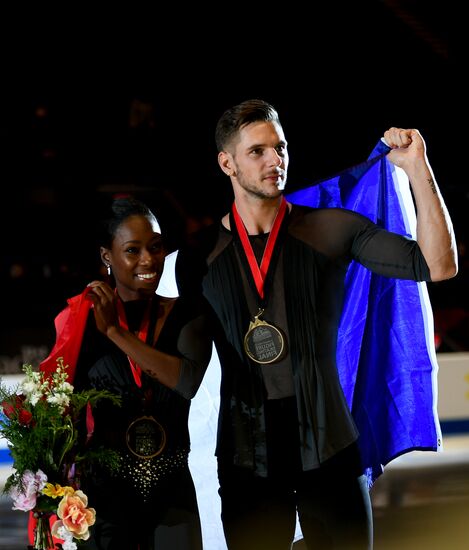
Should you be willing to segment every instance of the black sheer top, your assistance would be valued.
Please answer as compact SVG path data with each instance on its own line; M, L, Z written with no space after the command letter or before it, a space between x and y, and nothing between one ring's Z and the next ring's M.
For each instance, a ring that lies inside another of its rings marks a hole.
M342 391L336 366L336 342L344 295L345 276L351 261L356 260L374 272L386 276L419 281L430 280L428 267L416 241L382 229L360 214L344 209L316 209L295 205L283 223L280 254L275 268L263 319L281 329L287 335L287 356L275 364L260 365L250 360L243 349L243 341L250 322L258 310L258 299L249 281L241 257L242 252L231 232L221 226L209 228L199 237L199 255L190 259L193 275L198 264L203 280L203 291L216 314L218 328L216 344L222 367L221 408L218 437L217 454L236 464L254 469L260 475L267 475L264 405L265 400L295 395L297 400L303 470L313 469L358 438L358 434ZM181 294L192 289L195 281L184 278L188 259L180 253L178 273ZM261 237L257 245L254 238L254 248L263 246Z

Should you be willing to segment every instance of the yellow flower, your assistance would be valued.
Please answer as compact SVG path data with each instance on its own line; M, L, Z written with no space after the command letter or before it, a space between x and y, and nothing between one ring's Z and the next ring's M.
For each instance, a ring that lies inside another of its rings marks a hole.
M71 490L73 493L73 489L69 486L63 487L59 484L46 483L45 487L42 491L43 494L52 498L62 497Z

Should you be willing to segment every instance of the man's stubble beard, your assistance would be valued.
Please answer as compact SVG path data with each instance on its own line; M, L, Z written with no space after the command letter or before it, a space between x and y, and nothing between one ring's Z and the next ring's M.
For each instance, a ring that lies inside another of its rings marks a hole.
M262 187L259 187L246 181L241 171L237 171L237 179L240 186L244 191L257 198L264 199L273 199L277 198L282 195L286 185L286 175L282 181L281 185L277 186L275 191L272 193L268 193L263 190Z

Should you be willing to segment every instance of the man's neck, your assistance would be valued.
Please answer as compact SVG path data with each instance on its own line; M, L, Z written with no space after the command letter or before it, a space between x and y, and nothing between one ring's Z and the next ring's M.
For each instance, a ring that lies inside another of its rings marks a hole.
M261 234L270 232L283 197L280 196L272 199L261 199L248 201L244 200L235 199L236 209L244 224L249 235ZM229 230L229 214L223 219L223 223Z

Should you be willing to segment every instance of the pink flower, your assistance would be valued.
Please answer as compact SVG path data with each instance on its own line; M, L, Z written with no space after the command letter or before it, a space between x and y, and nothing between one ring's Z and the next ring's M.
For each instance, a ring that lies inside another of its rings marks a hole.
M58 506L57 515L62 521L55 522L52 528L53 536L63 526L72 533L74 538L78 539L87 540L90 536L89 531L89 527L95 523L96 513L93 508L87 508L88 498L81 490L75 491L68 487L64 496Z
M18 485L12 488L10 492L10 496L13 501L13 510L30 511L36 506L37 497L41 490L44 488L47 481L47 476L39 469L35 475L31 470L26 470L23 475L21 484Z

